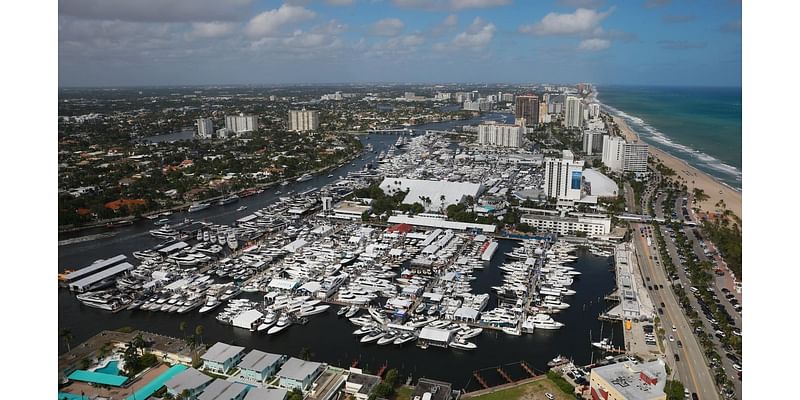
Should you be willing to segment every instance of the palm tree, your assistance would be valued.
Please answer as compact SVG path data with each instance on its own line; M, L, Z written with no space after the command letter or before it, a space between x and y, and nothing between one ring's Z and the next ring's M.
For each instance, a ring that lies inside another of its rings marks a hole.
M182 335L186 332L185 331L187 325L186 321L181 321L179 325L179 331L180 331Z
M68 348L68 352L71 351L71 342L74 338L73 334L69 328L65 328L60 331L59 336L62 337L65 343Z
M304 359L302 360L310 361L313 355L310 349L306 347L304 347L300 349L299 358Z
M203 326L201 325L197 325L195 331L196 336L197 334L199 344L202 345L203 342L202 337L204 330Z
M143 356L145 352L145 350L146 346L147 348L147 343L143 338L141 334L142 333L138 334L136 334L138 335L132 339L131 345L135 348L140 350L142 354Z

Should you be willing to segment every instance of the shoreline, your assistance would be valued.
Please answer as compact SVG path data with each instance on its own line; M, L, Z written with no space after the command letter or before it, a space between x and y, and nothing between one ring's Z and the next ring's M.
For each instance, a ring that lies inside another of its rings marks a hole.
M742 193L719 181L710 175L690 165L686 162L648 143L648 147L650 155L675 171L677 175L683 178L690 193L695 188L701 189L709 196L708 200L696 203L697 207L706 212L716 212L715 205L718 201L723 200L727 209L731 210L736 216L742 219ZM628 142L640 142L639 135L629 127L623 118L611 115L612 119L620 129L622 135Z

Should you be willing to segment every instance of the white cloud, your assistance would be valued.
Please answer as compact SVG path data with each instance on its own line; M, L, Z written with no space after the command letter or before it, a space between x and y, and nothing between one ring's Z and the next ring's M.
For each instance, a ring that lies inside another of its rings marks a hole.
M236 23L222 22L200 22L196 23L192 23L192 29L189 34L190 37L203 38L215 38L225 36L233 32L236 26Z
M245 34L254 38L263 37L277 34L282 27L314 18L316 15L314 12L303 7L284 4L279 8L263 12L250 20L244 30Z
M596 38L591 38L593 39L588 39L581 41L579 45L579 49L584 50L593 51L597 51L606 49L610 47L611 43L609 40Z
M431 28L431 35L437 36L449 31L453 30L458 24L458 16L455 14L451 14L445 17L443 21Z
M329 5L338 6L348 6L354 4L355 0L325 0L325 3Z
M480 17L476 17L466 31L462 32L455 36L452 42L452 45L460 48L469 48L477 50L483 48L490 43L496 30L495 25L491 23L485 23Z
M312 28L312 32L317 33L322 33L331 35L335 35L343 33L348 30L348 24L341 23L336 20L331 20L324 24L316 26Z
M473 8L485 8L501 6L511 4L512 0L391 0L395 6L405 8L413 8L433 11L450 10L456 11Z
M403 22L399 19L395 18L387 18L378 21L372 24L369 30L370 34L378 36L385 36L390 37L399 35L404 30L405 26Z
M613 12L613 8L603 12L598 12L594 10L579 8L575 12L562 14L556 13L548 13L542 20L535 24L531 25L524 25L519 28L519 32L545 36L548 35L571 35L603 32L599 24Z

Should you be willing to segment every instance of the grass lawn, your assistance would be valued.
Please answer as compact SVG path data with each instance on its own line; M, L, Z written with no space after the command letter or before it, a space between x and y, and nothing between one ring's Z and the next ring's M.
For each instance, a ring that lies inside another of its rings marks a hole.
M568 396L561 391L550 379L543 379L538 381L533 382L507 389L502 390L476 397L470 397L471 400L504 400L508 399L513 400L547 400L544 393L550 393L554 395L556 399L571 399L575 396Z
M395 400L411 400L411 396L413 392L413 388L412 387L404 386L400 386L396 391Z

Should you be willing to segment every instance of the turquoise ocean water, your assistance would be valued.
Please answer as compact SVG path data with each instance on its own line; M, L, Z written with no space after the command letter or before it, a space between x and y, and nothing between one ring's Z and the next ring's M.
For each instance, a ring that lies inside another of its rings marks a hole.
M629 126L638 133L642 140L681 159L732 187L741 190L742 178L742 159L741 88L674 87L607 86L598 86L597 100L607 112L625 119Z

